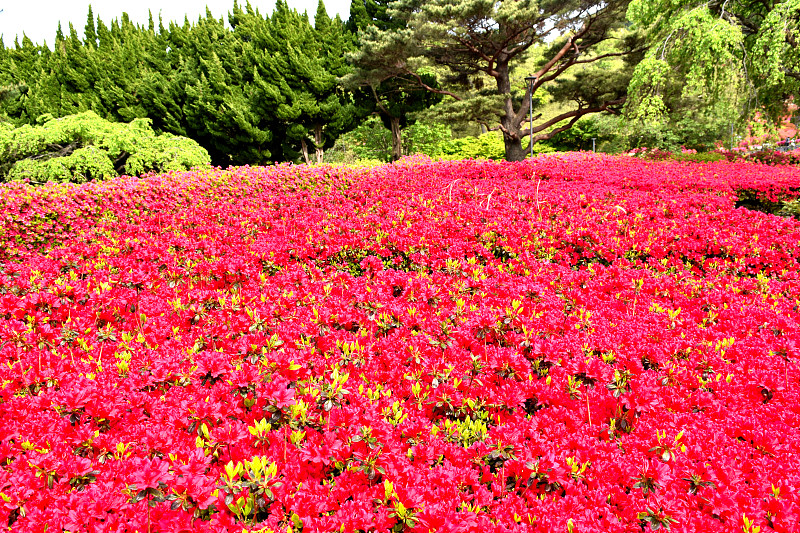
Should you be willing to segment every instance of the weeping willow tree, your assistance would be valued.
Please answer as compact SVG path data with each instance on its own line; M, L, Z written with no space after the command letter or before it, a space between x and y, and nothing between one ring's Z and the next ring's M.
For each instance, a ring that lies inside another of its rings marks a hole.
M775 5L765 16L757 32L753 37L753 44L751 54L753 66L750 68L759 81L760 98L774 114L782 111L781 102L789 97L800 98L800 0L787 0Z
M726 109L732 116L747 117L758 109L775 118L785 114L787 100L797 99L800 88L800 0L763 0L759 1L731 0L700 2L692 0L632 0L628 10L628 18L648 36L648 53L635 69L629 88L626 112L628 118L646 124L655 124L665 119L678 103L694 102L696 109Z

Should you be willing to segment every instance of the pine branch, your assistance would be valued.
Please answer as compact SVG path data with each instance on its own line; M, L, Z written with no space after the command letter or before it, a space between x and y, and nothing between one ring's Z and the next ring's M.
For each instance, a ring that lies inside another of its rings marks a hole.
M27 159L38 161L43 161L55 158L69 156L77 149L82 146L79 142L75 141L66 145L54 144L50 144L46 146L48 151L27 157Z
M414 77L421 88L433 93L449 96L453 98L458 101L462 101L461 97L447 90L433 88L424 82L421 76L414 72L409 71L408 74Z
M593 107L583 108L563 113L549 120L544 123L534 127L532 131L530 129L521 131L522 136L535 134L567 119L571 119L566 125L560 126L549 132L533 137L532 142L536 142L549 139L555 135L572 127L578 119L588 114L597 113L605 111L613 111L613 106L618 106L624 104L626 96L616 100L604 102L602 105Z

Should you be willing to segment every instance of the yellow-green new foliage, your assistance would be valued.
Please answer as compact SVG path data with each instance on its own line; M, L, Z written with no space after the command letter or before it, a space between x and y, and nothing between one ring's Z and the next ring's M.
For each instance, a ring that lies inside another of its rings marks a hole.
M112 162L105 151L95 146L89 146L77 149L68 156L45 159L22 159L14 163L6 177L6 181L26 181L30 183L42 184L51 181L82 183L92 179L106 179L117 175Z
M757 110L766 110L773 120L785 115L787 99L796 98L800 87L800 47L796 44L800 34L800 0L772 0L768 2L753 2L742 0L727 0L723 2L709 2L694 0L630 0L627 16L632 28L642 31L648 45L647 57L637 65L629 87L626 116L658 125L660 117L688 100L699 100L695 107L712 106L730 109L728 124Z
M140 140L140 149L131 155L126 162L126 173L130 175L138 175L153 170L163 171L184 170L199 166L210 164L210 159L206 150L193 140L188 138L169 134L164 134Z
M25 125L15 128L7 124L0 124L0 181L24 180L38 185L50 181L79 183L95 179L106 179L124 174L137 175L152 171L186 170L211 163L207 151L191 139L165 134L160 136L154 132L148 119L136 119L129 123L114 123L103 119L92 111L55 119L43 117L41 125Z
M505 148L501 134L498 132L489 132L476 137L466 137L453 139L441 146L441 159L483 159L502 160L505 156ZM534 144L534 153L543 153L555 151L550 147L543 144Z

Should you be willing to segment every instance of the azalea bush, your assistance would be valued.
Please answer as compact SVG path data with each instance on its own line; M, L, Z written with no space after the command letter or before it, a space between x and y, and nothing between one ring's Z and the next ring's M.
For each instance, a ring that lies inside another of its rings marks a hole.
M731 152L723 152L723 155L729 160L735 160L739 158L750 161L771 165L795 165L800 164L800 149L787 152L782 152L775 150L762 150L746 154Z
M673 152L656 148L649 148L639 147L628 151L625 155L656 161L663 161L668 160L701 163L713 162L726 160L733 161L737 160L736 156L728 158L727 153L721 153L722 147L718 150L710 152L698 152L692 149L681 148L680 152Z
M790 167L721 162L701 165L577 154L516 163L473 161L434 163L419 157L369 169L291 166L178 172L79 185L5 185L0 191L0 382L0 512L11 531L287 531L320 532L537 531L796 531L800 517L800 275L799 221L735 207L741 189L772 201L797 197L800 175Z

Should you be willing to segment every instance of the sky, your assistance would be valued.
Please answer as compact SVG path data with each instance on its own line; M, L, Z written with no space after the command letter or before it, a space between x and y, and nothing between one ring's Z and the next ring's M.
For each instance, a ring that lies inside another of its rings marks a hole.
M206 5L216 18L223 17L227 22L227 13L232 10L233 0L209 0L202 2L187 0L53 0L47 1L33 0L0 1L0 33L6 46L12 46L17 35L21 41L23 33L36 43L46 42L52 48L59 21L66 35L71 21L81 37L87 20L88 7L91 3L95 17L99 16L106 25L126 11L134 23L147 25L149 9L157 22L159 12L165 25L170 21L183 22L186 15L192 22L205 15ZM349 14L350 0L323 0L329 15L333 17L338 13L345 21ZM318 0L287 0L289 7L307 12L312 19L317 7ZM251 5L263 14L272 13L275 4L274 0L250 0ZM239 0L240 5L245 5L247 0Z

